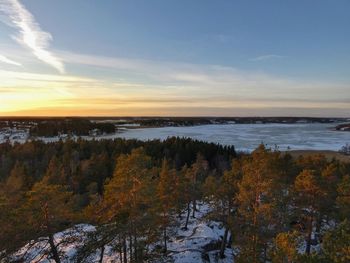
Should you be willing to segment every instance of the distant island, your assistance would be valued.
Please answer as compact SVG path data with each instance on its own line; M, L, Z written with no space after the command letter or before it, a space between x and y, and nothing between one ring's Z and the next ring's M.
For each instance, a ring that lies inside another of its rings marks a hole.
M350 123L346 123L348 124L341 124L335 127L336 130L339 131L350 131Z
M15 125L35 126L39 124L45 126L49 123L53 123L57 126L58 122L65 130L67 123L75 123L74 126L84 126L84 128L101 128L100 125L92 124L90 123L109 123L114 124L118 127L140 128L141 127L175 127L200 125L219 124L264 124L275 123L284 124L307 123L343 123L350 120L347 118L337 118L315 117L111 117L108 116L104 117L0 117L0 127ZM102 128L110 131L110 127L107 126Z

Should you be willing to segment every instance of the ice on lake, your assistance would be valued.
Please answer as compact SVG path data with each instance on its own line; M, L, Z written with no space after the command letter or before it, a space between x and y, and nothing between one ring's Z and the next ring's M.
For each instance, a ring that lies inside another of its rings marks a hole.
M259 144L263 143L272 148L276 146L281 150L333 150L337 151L347 143L350 143L350 132L335 131L334 128L337 124L332 123L328 124L312 123L301 124L228 124L216 125L218 124L197 126L179 127L145 128L129 129L123 129L116 133L112 134L97 136L81 136L82 139L90 140L94 139L98 140L120 138L146 140L159 139L163 140L171 136L186 137L209 142L218 143L224 145L234 145L237 151L253 151ZM14 142L23 143L30 139L28 131L12 131L8 136L8 131L2 131L0 134L0 143L10 140L13 144ZM47 142L53 142L67 139L68 136L57 136L53 137L36 137L31 139L41 140ZM78 139L77 135L71 138Z
M187 137L199 140L227 145L234 145L237 150L246 151L250 151L256 148L259 144L263 143L270 147L278 146L280 150L301 150L305 149L314 150L338 150L347 143L350 143L350 132L342 132L333 130L335 124L307 123L309 124L236 124L214 125L208 125L184 127L172 127L152 128L130 129L120 133L116 136L128 139L135 139L146 140L159 139L163 140L172 136Z

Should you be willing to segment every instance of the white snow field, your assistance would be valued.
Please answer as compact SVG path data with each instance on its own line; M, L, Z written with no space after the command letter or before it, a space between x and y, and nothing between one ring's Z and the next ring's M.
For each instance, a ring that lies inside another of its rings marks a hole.
M337 151L348 142L350 142L350 132L342 132L333 130L335 124L306 123L306 124L301 123L299 124L237 124L215 125L209 125L185 127L143 128L145 129L131 129L119 134L118 137L130 139L150 140L151 139L165 139L172 136L187 137L199 140L227 145L234 145L237 151L252 151L261 143L267 144L270 147L278 146L280 150L333 150Z

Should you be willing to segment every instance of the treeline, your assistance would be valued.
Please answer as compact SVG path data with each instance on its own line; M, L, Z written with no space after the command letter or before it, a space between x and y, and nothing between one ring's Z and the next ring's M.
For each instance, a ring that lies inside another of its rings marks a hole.
M93 133L98 133L103 134L114 133L116 129L114 124L110 123L98 122L93 122L89 120L85 119L66 119L60 120L47 120L37 121L36 124L31 126L30 131L30 135L35 136L49 137L53 136L57 136L61 134L64 134L80 136L89 135Z
M95 173L100 173L98 167L94 169L90 168L91 164L96 164L95 158L105 159L101 166L108 167L109 171L107 176L111 177L115 166L115 161L118 156L122 154L128 154L134 149L143 147L147 155L151 156L158 166L164 158L173 161L177 169L181 168L185 164L190 165L195 162L197 154L200 152L209 163L211 169L216 169L221 172L229 166L229 160L237 155L233 146L227 146L195 140L188 138L170 137L163 141L159 140L143 141L117 138L113 140L67 140L50 143L46 143L41 141L32 141L21 144L4 143L0 144L0 181L5 181L11 175L11 171L18 167L25 171L26 177L32 183L27 186L31 187L33 183L42 178L49 167L55 163L62 168L72 182L76 180L73 178L84 170L82 166L86 166Z
M96 226L96 230L90 233L84 243L79 246L75 258L76 262L90 262L91 256L99 252L102 263L105 247L110 246L118 253L118 262L143 262L167 255L167 244L169 232L181 216L185 223L179 227L186 229L190 217L196 217L198 201L205 202L212 207L207 219L220 221L226 232L216 247L220 257L224 257L226 247L235 247L235 262L279 262L349 262L350 231L350 165L318 155L294 159L289 155L259 147L252 154L236 156L233 147L227 147L195 141L188 139L170 138L164 142L158 141L141 142L133 140L97 141L71 141L46 144L35 142L12 146L8 144L1 145L1 167L0 224L3 229L0 242L0 251L7 251L2 256L9 255L31 240L46 240L47 246L40 252L56 262L61 262L61 244L54 243L53 234L78 223L89 223ZM319 252L311 250L314 245L319 245Z
M150 117L146 118L136 118L128 119L127 117L125 121L139 124L142 126L151 127L182 126L209 125L207 124L226 124L230 123L243 124L251 124L260 123L264 124L271 123L275 123L292 124L300 122L304 123L334 123L341 122L345 121L345 118L327 118L305 117Z

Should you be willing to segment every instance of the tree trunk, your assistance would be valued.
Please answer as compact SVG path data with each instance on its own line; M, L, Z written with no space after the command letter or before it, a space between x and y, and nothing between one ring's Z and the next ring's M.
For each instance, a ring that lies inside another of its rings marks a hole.
M50 218L49 215L48 203L47 202L43 204L44 212L44 220L46 228L49 234L48 235L50 248L50 252L53 259L56 263L61 263L57 248L54 242L54 238L52 233L51 230L49 218Z
M53 259L56 263L61 263L59 255L57 249L56 244L55 246L53 236L51 233L49 236L49 242L51 255Z
M105 247L103 244L101 247L101 251L100 256L99 263L102 263L103 261Z
M195 218L196 204L196 199L194 199L193 202L193 206L192 217Z
M167 251L167 229L165 225L163 233L164 243L164 255Z
M132 247L133 249L133 243L131 234L130 233L129 240L129 250L130 262L133 262L133 252Z
M232 246L232 241L233 243L232 237L233 239L232 234L231 232L228 239L227 248L231 248Z
M124 263L127 263L127 246L126 237L124 237L123 240L123 253L124 261L123 259Z
M257 239L257 237L254 233L252 238L253 240L253 263L257 263L258 261L257 245L258 244Z
M308 224L308 229L307 236L305 253L308 255L310 254L311 246L311 241L312 229L312 225L313 221L310 217Z
M267 246L265 243L264 248L264 258L263 262L266 263L267 259Z
M187 230L188 229L188 225L190 213L190 202L188 202L187 205L187 215L184 229Z
M320 233L321 228L322 224L322 217L323 219L322 215L320 215L317 217L316 226L316 233Z
M140 262L138 255L138 247L137 238L135 234L134 236L134 261L136 262Z
M223 238L221 243L220 252L220 258L225 258L225 251L227 239L228 233L228 228L225 228L225 230Z
M122 248L122 244L121 240L119 240L120 244L119 250L119 254L120 262L123 263L123 255Z

